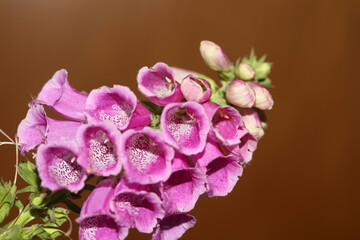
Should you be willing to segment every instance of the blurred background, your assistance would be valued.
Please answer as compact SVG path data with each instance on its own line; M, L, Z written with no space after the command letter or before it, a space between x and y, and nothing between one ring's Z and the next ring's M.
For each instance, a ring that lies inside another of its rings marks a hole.
M57 1L6 1L0 1L0 128L11 136L15 134L19 123L25 116L28 109L27 103L38 94L45 82L50 79L55 71L64 68L68 70L70 83L74 88L88 92L103 85L111 86L115 84L127 85L139 96L136 80L137 71L144 66L152 66L157 62L162 61L170 65L194 70L213 77L217 76L203 63L198 48L201 40L211 40L222 46L233 62L240 56L248 55L253 46L257 55L268 54L267 60L275 63L270 77L277 88L271 89L275 102L273 110L267 112L269 128L260 143L252 161L246 168L234 190L226 198L200 199L192 213L197 219L196 225L185 234L183 239L360 239L360 227L359 158L356 152L359 148L359 93L360 81L355 73L359 73L360 14L360 2L347 0L340 1L264 0L251 1L181 0ZM13 146L0 146L1 160L0 175L6 180L12 180L14 175L15 151ZM126 239L150 239L150 235L139 234L134 229ZM72 238L77 239L77 230L75 226Z

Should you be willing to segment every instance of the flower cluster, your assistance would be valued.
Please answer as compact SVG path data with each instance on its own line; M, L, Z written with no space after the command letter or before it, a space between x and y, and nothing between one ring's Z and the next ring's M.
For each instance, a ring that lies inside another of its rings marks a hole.
M103 179L96 187L83 205L77 222L80 226L79 235L81 239L123 239L127 236L129 228L134 228L143 233L152 233L152 240L179 239L186 230L194 226L196 219L187 213L192 210L200 197L225 196L232 191L245 166L251 159L259 140L264 134L263 110L271 109L273 104L272 97L266 88L270 83L267 77L270 71L271 64L264 62L264 58L257 60L253 53L248 57L233 64L219 46L209 41L202 41L200 48L200 52L208 66L219 73L222 85L220 87L211 79L197 72L171 67L164 63L158 63L151 67L142 67L137 76L138 89L151 101L142 103L128 87L117 85L95 89L88 94L76 90L70 86L65 69L58 71L44 86L36 98L29 104L30 108L25 118L18 127L18 135L22 153L36 150L36 163L42 186L53 191L64 189L76 193L82 190L89 176L98 176ZM57 120L47 116L44 106L53 110L69 120Z

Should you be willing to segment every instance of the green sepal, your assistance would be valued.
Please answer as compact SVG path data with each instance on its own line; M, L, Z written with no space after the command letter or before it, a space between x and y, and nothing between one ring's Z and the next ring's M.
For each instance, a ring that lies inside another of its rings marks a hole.
M68 215L70 212L69 210L64 208L58 207L52 207L54 208L49 208L48 211L47 211L50 217L52 223L54 223L58 226L60 226L67 221L68 221L69 218ZM49 227L51 226L49 225L48 225Z
M13 187L10 180L9 182L2 184L0 184L0 223L4 222L3 221L8 215L12 206L13 206L16 198L16 187L14 184Z
M234 66L231 66L231 69L229 71L225 72L218 72L219 77L221 80L230 81L234 80L235 78Z
M266 78L264 79L255 79L255 81L262 85L266 87L273 87L271 83L271 79L270 78Z
M38 178L37 170L35 165L29 161L27 161L19 164L18 168L18 172L21 177L28 183L31 185L40 189L40 185L41 181L39 177Z

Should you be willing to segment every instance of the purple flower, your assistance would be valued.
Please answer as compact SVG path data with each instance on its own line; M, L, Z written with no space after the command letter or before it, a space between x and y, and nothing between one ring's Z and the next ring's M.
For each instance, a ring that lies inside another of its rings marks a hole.
M87 97L87 93L81 93L71 87L67 79L67 71L63 69L56 72L52 78L45 84L35 100L29 104L31 105L39 103L46 105L59 113L64 116L70 119L80 121L85 121L84 108Z
M185 103L174 103L170 104L165 107L161 116L161 126L164 137L166 141L180 152L187 155L195 154L200 152L203 150L210 127L209 121L206 115L204 108L199 104L195 102L187 102Z
M75 140L76 132L80 125L82 125L78 122L70 121L65 121L57 120L47 117L45 112L43 106L37 104L33 104L30 108L25 118L21 122L18 127L17 134L19 138L19 142L21 146L21 150L22 154L33 149L37 146L42 143L47 143L63 141L71 141Z
M101 176L105 176L116 175L120 173L122 165L120 160L119 153L120 139L121 135L117 128L110 123L104 122L105 123L92 124L88 124L84 125L78 130L77 135L78 145L81 153L78 159L79 165L86 169L88 173L92 173Z
M196 161L196 165L206 174L206 178L208 183L209 193L208 191L207 196L211 197L218 196L225 196L232 191L239 177L242 173L242 168L239 164L239 157L231 155L225 156L219 146L215 143L208 142L203 152L196 155L194 158Z
M196 222L196 220L193 216L186 214L182 213L178 213L176 214L170 215L161 220L158 225L157 225L152 237L151 240L175 240L180 238L186 231L194 226Z
M72 192L78 192L84 187L87 176L84 170L77 162L78 152L74 143L66 142L62 142L60 143L53 143L45 145L40 145L37 152L36 164L39 172L39 176L42 181L40 186L48 188L53 191L61 189L67 189Z
M188 212L193 209L200 195L204 193L207 190L206 185L206 180L205 176L203 172L196 168L191 168L188 161L189 161L188 156L177 153L173 161L173 172L167 181L160 183L160 189L163 200L163 207L167 213L184 212Z
M264 130L262 126L261 121L258 114L255 110L248 108L244 109L241 109L241 113L244 124L246 128L247 130L248 128L249 133L254 136L255 139L258 140L262 138L264 134Z
M128 184L122 179L119 183L115 190L115 194L110 204L111 209L115 214L118 221L125 227L133 228L135 227L141 232L146 233L150 233L156 225L158 219L162 219L165 213L161 206L161 201L159 197L153 192L149 192L144 190L143 186L136 184Z
M152 120L152 114L150 110L149 110L138 102L137 103L137 104L134 112L127 127L127 129L141 129L146 126L150 124Z
M172 69L174 78L177 82L181 83L183 79L189 75L197 76L202 74L196 72L191 70L185 69L180 68L172 66L173 67L169 67Z
M186 76L181 83L181 91L183 95L187 101L194 101L200 103L202 103L206 101L210 98L212 93L210 83L204 79L198 78L191 75Z
M156 183L160 181L164 181L171 175L171 161L174 155L174 150L166 144L162 136L161 131L153 129L149 127L146 127L142 130L127 130L122 136L122 143L119 151L123 160L123 163L125 171L125 175L130 182L136 182L142 184L147 184Z
M169 66L164 63L159 63L155 64L152 68L144 67L140 69L137 77L138 85L139 90L147 97L153 102L159 105L164 106L169 103L181 101L183 98L180 88L179 83L174 80L173 71Z
M240 144L229 146L224 146L228 153L240 157L242 163L247 163L251 161L253 153L256 149L257 145L257 140L254 136L249 133L248 133L240 139Z
M85 113L89 121L94 123L103 121L112 123L120 130L125 130L128 126L130 122L137 105L137 99L134 93L127 87L122 86L118 85L114 85L113 88L106 87L104 86L100 88L91 91L87 100L85 108Z

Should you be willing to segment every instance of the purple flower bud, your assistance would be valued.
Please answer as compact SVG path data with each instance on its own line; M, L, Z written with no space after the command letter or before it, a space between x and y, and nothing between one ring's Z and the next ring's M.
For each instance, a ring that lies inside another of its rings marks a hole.
M248 85L248 83L241 80L233 80L229 85L226 92L226 97L227 101L237 106L245 108L250 108L254 106L255 102L255 93L252 88Z
M37 152L36 164L39 172L39 176L42 181L41 186L49 189L53 191L61 189L67 189L72 192L78 192L84 187L87 176L83 168L77 163L78 154L75 143L65 142L57 144L53 143L45 145L40 145Z
M121 137L120 133L115 126L110 123L104 122L105 123L92 124L88 124L84 125L78 130L77 135L77 139L79 148L81 153L78 159L79 165L86 169L87 172L93 174L100 176L105 176L116 175L120 173L121 169L121 163L119 155L120 137Z
M122 136L122 142L119 149L125 170L125 175L130 182L136 182L142 184L147 184L156 183L160 181L165 181L171 175L171 161L174 156L174 150L166 144L162 136L161 131L146 127L142 130L127 130Z
M192 75L188 75L181 83L181 91L184 97L187 101L194 101L200 103L202 103L206 101L210 98L212 93L210 83L204 79L193 77Z
M64 116L70 119L80 121L85 121L84 109L86 100L87 98L87 94L79 92L72 88L69 83L67 79L67 71L63 69L56 72L52 78L45 84L35 100L29 104L30 106L37 103L46 105L59 113Z
M164 106L168 104L168 103L181 101L183 98L181 92L179 83L174 80L173 73L172 69L164 63L159 63L155 64L152 68L144 67L140 69L137 77L138 85L139 90L147 97L153 102L159 105Z
M255 110L248 108L244 109L241 109L241 113L243 121L245 125L246 129L248 129L249 133L255 137L258 140L262 138L264 134L264 130L261 122L257 112Z
M114 85L113 88L105 87L105 86L91 91L87 100L85 108L85 113L89 121L94 123L103 121L112 123L120 130L125 130L128 126L135 110L137 105L137 99L134 93L127 87L122 86L118 85Z
M221 49L222 48L213 42L206 40L203 41L201 41L200 46L200 52L206 64L212 69L216 71L221 71L225 72L230 70L232 65L231 62L225 52Z
M181 83L183 79L189 75L197 76L202 74L196 72L191 70L185 69L180 68L172 66L173 67L170 67L173 72L173 76L175 80L176 81L180 83Z
M206 140L210 127L209 121L207 117L203 107L199 104L195 102L188 102L184 103L174 103L170 104L165 107L161 116L161 128L163 132L164 138L166 141L180 152L187 155L190 155L198 153L202 151L205 145Z
M274 102L270 93L266 88L262 86L258 83L254 82L248 82L249 85L255 93L255 107L264 110L271 110L274 103Z
M253 67L249 64L243 62L239 64L236 71L237 71L237 74L241 80L243 80L247 81L253 79L255 76L255 71Z
M121 180L116 188L115 194L110 204L112 211L115 212L118 221L125 227L133 228L136 227L140 232L145 233L150 233L156 225L158 219L162 219L165 213L161 206L161 200L156 194L152 192L144 191L142 187L137 188L135 184L129 185L128 186L124 180Z
M242 175L242 168L239 164L239 157L233 156L234 155L225 156L222 152L218 145L215 143L208 142L203 152L196 155L194 158L196 161L196 165L206 174L206 178L208 183L209 191L207 194L209 197L220 196L225 196L232 191L235 185L238 180L238 177Z
M170 215L161 220L158 225L157 225L152 237L151 240L176 240L180 238L186 231L194 226L196 222L196 220L193 216L186 214L182 213L178 213L176 214Z

